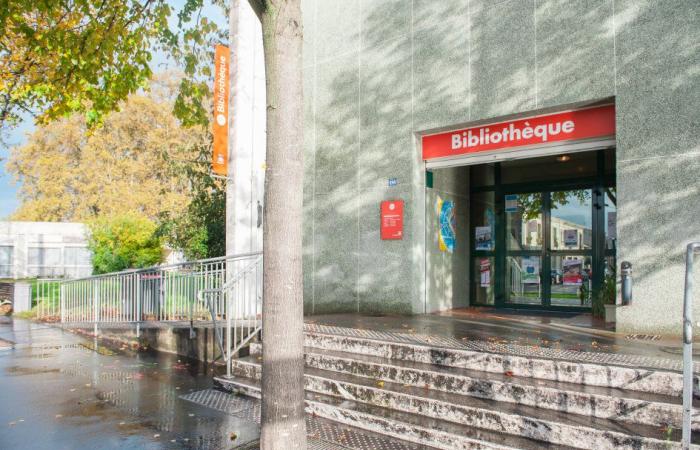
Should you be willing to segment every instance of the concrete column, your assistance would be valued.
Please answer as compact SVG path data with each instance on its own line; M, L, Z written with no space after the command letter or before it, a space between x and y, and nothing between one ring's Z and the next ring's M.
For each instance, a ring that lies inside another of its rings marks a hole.
M262 210L264 189L265 133L265 95L264 62L260 22L247 1L233 0L230 16L229 44L232 52L231 59L231 90L229 122L229 152L226 215L226 254L238 254L262 250Z

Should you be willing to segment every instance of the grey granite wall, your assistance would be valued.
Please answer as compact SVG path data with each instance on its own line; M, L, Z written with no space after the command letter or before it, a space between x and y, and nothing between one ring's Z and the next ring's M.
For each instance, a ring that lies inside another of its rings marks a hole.
M700 150L698 143L698 54L700 38L697 0L602 0L304 0L303 6L305 34L306 180L305 302L309 313L350 311L411 313L426 311L426 192L417 134L426 130L458 126L475 121L610 98L615 98L618 130L619 260L628 259L635 265L636 282L635 303L618 313L621 330L678 330L682 283L682 251L685 241L700 238L700 195L697 178ZM403 241L379 241L379 200L398 198L406 200L406 235ZM389 178L397 178L397 186L388 187Z

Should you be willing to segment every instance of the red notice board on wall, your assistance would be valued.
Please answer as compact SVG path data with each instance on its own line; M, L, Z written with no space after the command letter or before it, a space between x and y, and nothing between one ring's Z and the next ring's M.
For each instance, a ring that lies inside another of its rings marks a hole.
M403 222L404 200L391 200L389 201L382 201L380 208L380 235L382 240L400 240L403 236Z

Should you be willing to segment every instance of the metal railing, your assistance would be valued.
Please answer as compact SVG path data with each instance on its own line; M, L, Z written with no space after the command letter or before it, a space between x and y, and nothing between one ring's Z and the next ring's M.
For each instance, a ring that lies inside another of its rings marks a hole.
M692 355L693 333L693 276L694 278L693 266L695 255L700 249L700 242L694 242L687 245L686 254L686 262L685 285L683 309L683 409L682 432L682 449L690 449L691 441L692 402L694 393L693 378L693 360Z
M219 289L208 289L200 291L198 297L198 303L205 303L209 310L217 342L222 356L225 360L227 377L231 377L231 362L234 355L254 337L258 334L262 327L263 258L259 252L255 258L246 266L239 270Z
M123 322L208 320L210 315L206 304L198 300L198 291L220 289L225 285L227 279L233 276L260 254L252 253L154 267L60 281L58 291L59 301L51 301L51 308L37 308L37 317L43 320L58 319L65 323L87 322L94 323L110 323Z
M35 282L31 284L31 307L35 309L37 317L47 320L49 319L58 320L60 317L60 284L62 280L56 279L39 278Z

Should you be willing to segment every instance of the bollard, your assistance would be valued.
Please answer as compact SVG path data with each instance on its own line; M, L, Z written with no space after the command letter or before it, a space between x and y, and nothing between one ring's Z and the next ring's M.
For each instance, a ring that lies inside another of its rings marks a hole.
M686 256L686 266L683 311L683 405L682 432L682 439L681 444L683 450L688 450L691 446L691 422L693 410L692 406L693 394L693 359L692 355L693 335L693 266L695 255L700 249L700 242L695 242L687 245Z
M631 263L627 261L623 261L621 264L621 297L623 305L627 305L631 303L632 299L632 267Z

